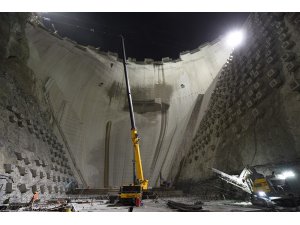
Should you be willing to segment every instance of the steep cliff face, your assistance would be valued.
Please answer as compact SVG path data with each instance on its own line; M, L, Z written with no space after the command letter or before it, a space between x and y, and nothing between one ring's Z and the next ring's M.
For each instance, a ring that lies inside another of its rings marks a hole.
M181 171L169 175L174 178L177 174L177 183L186 186L212 177L211 166L229 173L241 171L247 165L262 165L271 164L275 165L284 162L299 162L300 154L299 148L300 116L300 96L299 91L300 73L299 66L300 60L299 56L300 44L299 21L300 17L299 13L253 13L249 18L244 28L246 32L247 39L242 46L234 51L216 79L204 96L210 99L207 107L203 106L206 111L190 149L184 157L177 158L181 163ZM299 166L293 169L300 173ZM267 170L266 175L272 171Z
M27 62L29 55L29 50L25 33L25 28L27 20L30 14L24 13L0 13L0 108L0 202L6 201L13 202L28 202L32 196L33 192L39 191L42 200L50 198L53 196L62 196L65 192L65 187L67 183L74 179L66 156L61 143L54 134L49 109L44 99L41 95L41 86L36 81L35 76L31 69L27 67Z
M123 66L119 59L113 54L100 52L92 47L84 47L65 39L53 35L38 27L28 25L26 29L30 52L28 64L35 74L38 81L44 85L44 91L55 118L69 145L77 166L90 187L111 187L132 182L132 161L133 153L130 136L130 123L124 81ZM141 139L141 152L144 170L146 178L150 179L150 185L154 186L158 183L159 173L162 172L163 177L168 177L173 161L180 149L183 138L187 133L192 138L193 128L188 132L187 123L196 129L198 121L197 112L201 104L201 96L206 90L229 56L230 51L221 39L215 42L201 47L192 52L183 53L178 61L169 61L166 57L163 62L153 62L149 59L144 62L138 62L128 61L129 78L132 89L134 108L136 115L136 122ZM189 120L193 114L194 120Z

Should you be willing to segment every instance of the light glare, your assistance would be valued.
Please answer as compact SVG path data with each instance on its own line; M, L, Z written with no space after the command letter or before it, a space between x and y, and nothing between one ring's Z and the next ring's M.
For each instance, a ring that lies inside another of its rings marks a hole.
M244 34L243 31L239 30L235 31L233 31L227 34L226 39L226 43L229 47L234 48L240 45L242 42L244 38Z
M284 179L288 178L295 177L295 173L292 171L286 171L282 172L282 173L277 175L277 178L280 179Z
M286 178L293 177L295 177L295 175L293 171L286 171L281 174Z

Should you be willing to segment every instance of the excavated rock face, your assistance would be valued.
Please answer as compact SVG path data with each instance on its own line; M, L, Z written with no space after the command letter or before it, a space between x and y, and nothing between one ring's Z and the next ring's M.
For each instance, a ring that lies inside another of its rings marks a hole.
M179 60L163 59L161 63L146 59L143 63L128 59L128 69L132 92L137 125L141 139L141 152L145 176L153 187L158 185L160 175L187 191L199 194L205 192L213 198L222 196L219 190L226 188L216 180L211 172L211 166L229 173L238 173L246 165L261 165L294 162L299 158L300 132L299 75L299 14L277 14L253 13L249 18L244 27L247 31L245 44L233 52L225 46L223 40L217 40L189 52L182 53ZM1 178L0 201L11 198L11 201L28 201L33 191L40 190L42 199L63 194L67 184L73 179L92 188L115 187L132 182L132 146L130 136L130 125L122 64L115 54L102 52L92 47L85 47L50 32L35 23L26 23L29 14L1 13L0 18L0 72L0 170ZM218 186L214 193L208 194L211 189L209 185L203 185L208 178L209 184ZM262 170L267 176L272 170ZM294 182L293 187L299 187L299 182ZM298 166L292 168L298 173Z
M1 18L0 25L1 36L0 45L0 56L1 60L9 58L16 58L22 62L26 63L29 53L28 49L27 42L24 31L25 29L26 21L29 15L28 13L1 13L0 18Z
M54 118L57 122L69 145L75 161L83 176L91 188L118 187L123 184L132 183L133 175L132 168L133 150L130 135L130 121L125 87L123 66L121 61L115 54L102 52L95 48L81 46L66 38L62 38L41 28L28 24L26 31L30 52L28 64L44 87L43 91L53 111ZM220 39L202 46L190 52L182 53L177 61L165 58L160 63L146 58L144 62L136 62L132 59L128 60L127 65L133 99L133 103L138 131L141 139L140 144L143 167L145 178L149 179L151 186L159 185L159 175L166 179L171 169L172 163L178 152L188 147L195 129L199 123L198 114L201 103L201 97L228 58L231 50L224 44L224 40ZM185 137L186 144L180 145Z
M19 74L14 77L18 83L24 83L24 88L27 91L31 89L32 83L32 78L29 70L26 65L29 54L29 51L25 34L25 30L26 20L29 14L23 13L0 13L0 30L1 34L0 43L0 52L1 72L5 72L16 71L12 75ZM5 98L5 93L1 93L3 98Z
M192 186L191 183L195 183L212 177L211 166L229 173L238 173L247 165L265 165L265 169L262 173L269 176L272 170L266 168L271 164L281 164L277 169L292 168L299 174L300 142L300 72L299 68L300 62L299 54L300 50L300 13L252 13L245 24L244 28L247 37L243 45L232 53L228 61L223 67L215 81L204 96L209 98L209 104L204 109L206 110L189 151L182 157L177 158L177 166L181 161L179 173L173 173L170 177L176 177L178 186ZM298 180L293 185L299 189L300 184Z
M34 191L39 191L42 199L63 196L65 192L65 187L68 181L74 180L70 166L61 141L57 138L53 132L53 127L50 120L51 116L47 105L40 95L40 88L31 69L27 67L27 62L29 55L29 50L25 33L26 22L30 14L28 13L0 13L0 108L0 204L5 201L8 202L29 202ZM58 193L49 190L53 187L57 187ZM54 177L59 177L61 181L54 181Z
M92 188L119 186L123 184L132 182L132 146L130 140L130 127L122 64L115 54L100 52L92 47L87 48L49 32L37 22L36 18L29 14L8 13L1 14L0 61L0 116L0 201L21 202L28 202L35 191L39 191L42 200L64 195L66 187L76 186L76 181ZM180 60L165 59L158 63L148 59L143 62L129 60L128 67L133 96L137 124L141 138L141 150L145 176L154 187L158 182L160 171L165 178L170 170L172 161L178 149L188 122L196 128L198 110L200 106L202 95L229 55L229 49L219 40L211 44L207 44L191 52L182 53ZM194 124L189 118L192 113ZM25 22L30 15L30 22Z

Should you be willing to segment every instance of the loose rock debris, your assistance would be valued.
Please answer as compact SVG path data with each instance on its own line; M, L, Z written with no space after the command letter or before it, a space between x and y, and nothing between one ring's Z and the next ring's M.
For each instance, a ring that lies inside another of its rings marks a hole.
M198 201L193 204L187 204L173 201L169 200L167 203L167 205L171 208L179 210L177 211L188 212L195 212L204 211L202 205L203 207L203 202L199 201Z

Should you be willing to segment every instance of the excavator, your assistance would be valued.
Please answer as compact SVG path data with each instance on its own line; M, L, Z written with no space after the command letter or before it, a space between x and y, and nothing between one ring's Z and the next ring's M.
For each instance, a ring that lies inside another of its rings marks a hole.
M131 125L131 138L133 146L134 151L133 170L133 184L122 186L119 193L119 203L126 205L132 205L137 207L141 206L141 202L143 198L151 198L154 193L148 190L148 180L144 178L142 163L139 144L140 139L138 133L135 122L132 99L129 81L127 72L125 47L124 38L121 34L120 36L122 41L123 59L124 70L126 86L127 96L128 100L129 110Z
M300 198L299 194L291 190L285 179L289 177L295 177L294 172L290 171L275 175L274 171L271 176L265 176L262 174L257 172L255 168L251 166L246 166L243 170L240 175L230 175L223 172L214 168L211 169L214 173L218 174L219 178L249 194L252 205L258 205L267 207L284 206L290 207L300 205Z

